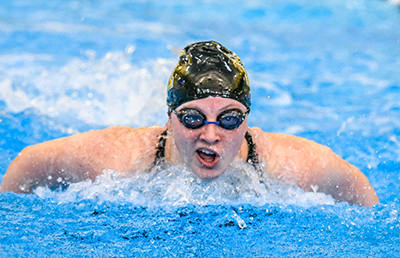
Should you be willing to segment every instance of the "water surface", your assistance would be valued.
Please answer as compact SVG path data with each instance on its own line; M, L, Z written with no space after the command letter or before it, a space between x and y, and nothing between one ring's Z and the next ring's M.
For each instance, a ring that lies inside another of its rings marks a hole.
M161 173L166 179L154 177L116 179L109 170L95 182L83 182L73 185L65 191L55 192L42 188L32 195L0 193L0 246L1 256L67 256L116 257L120 256L237 257L293 256L308 257L398 257L400 253L399 195L400 181L400 108L400 49L400 14L398 6L379 0L293 1L171 1L164 3L157 1L19 1L0 3L0 181L11 161L23 148L29 145L89 130L115 125L138 127L165 123L167 119L165 101L167 80L182 48L195 41L216 40L235 52L240 56L249 74L253 95L253 104L248 123L267 131L294 134L327 145L346 160L360 168L368 176L382 203L372 207L361 207L335 202L329 195L304 192L296 187L258 184L250 168L243 168L240 173L233 169L222 180L205 186L179 165Z

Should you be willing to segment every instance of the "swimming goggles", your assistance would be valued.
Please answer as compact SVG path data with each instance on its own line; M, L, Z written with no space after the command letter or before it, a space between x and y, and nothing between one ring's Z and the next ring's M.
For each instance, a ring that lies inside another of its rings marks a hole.
M246 116L250 110L248 110L244 113L239 109L231 109L224 111L218 115L216 122L207 121L206 117L203 113L196 109L189 108L185 108L178 111L173 111L177 116L178 120L188 129L196 129L200 128L205 125L212 124L218 125L224 129L228 130L232 130L238 128L243 122Z

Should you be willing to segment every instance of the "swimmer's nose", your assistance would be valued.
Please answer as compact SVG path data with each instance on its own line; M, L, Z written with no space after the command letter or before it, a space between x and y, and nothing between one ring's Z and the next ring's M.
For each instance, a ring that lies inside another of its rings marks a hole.
M208 143L209 144L213 144L217 143L220 139L220 128L218 125L214 124L207 124L202 127L202 132L200 136L200 139Z

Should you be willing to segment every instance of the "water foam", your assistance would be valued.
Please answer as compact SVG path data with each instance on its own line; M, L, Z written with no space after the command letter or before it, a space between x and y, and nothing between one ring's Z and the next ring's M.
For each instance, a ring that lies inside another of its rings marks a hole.
M139 66L133 63L130 56L134 50L134 46L127 46L124 52L110 52L98 60L94 51L86 51L87 58L73 58L61 68L49 68L39 64L44 58L47 60L57 58L50 55L18 55L11 57L12 62L4 61L10 59L10 55L0 57L0 66L9 66L13 63L18 63L22 66L7 67L6 74L0 82L0 99L5 103L8 110L12 112L20 112L27 109L32 108L43 114L53 117L74 117L88 124L105 126L117 124L121 125L142 126L161 122L166 119L166 107L165 103L167 79L176 61L165 59L150 60L143 62Z
M144 172L134 175L121 174L111 170L106 170L92 182L90 180L71 184L66 190L51 191L48 187L39 187L34 191L38 196L45 199L50 199L55 202L62 203L78 202L84 200L90 200L98 202L126 202L141 206L184 206L188 204L207 205L232 204L232 205L249 204L256 206L262 206L269 203L278 203L282 205L295 205L305 207L317 205L333 205L336 201L330 196L316 192L305 192L297 186L289 185L281 185L267 178L263 178L261 183L259 174L250 165L243 162L235 162L221 177L211 181L203 181L196 176L183 165L171 165L158 171L159 167L150 172Z

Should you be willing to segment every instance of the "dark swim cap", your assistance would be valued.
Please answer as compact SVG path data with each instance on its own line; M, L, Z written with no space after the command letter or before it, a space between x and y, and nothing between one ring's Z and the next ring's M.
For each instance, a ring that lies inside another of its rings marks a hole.
M210 97L220 97L233 99L240 102L249 109L251 104L250 96L251 94L249 83L246 71L237 55L220 44L213 41L205 41L191 44L184 48L180 56L179 62L173 71L168 84L168 91L167 102L169 114L179 106L184 103L194 100Z

